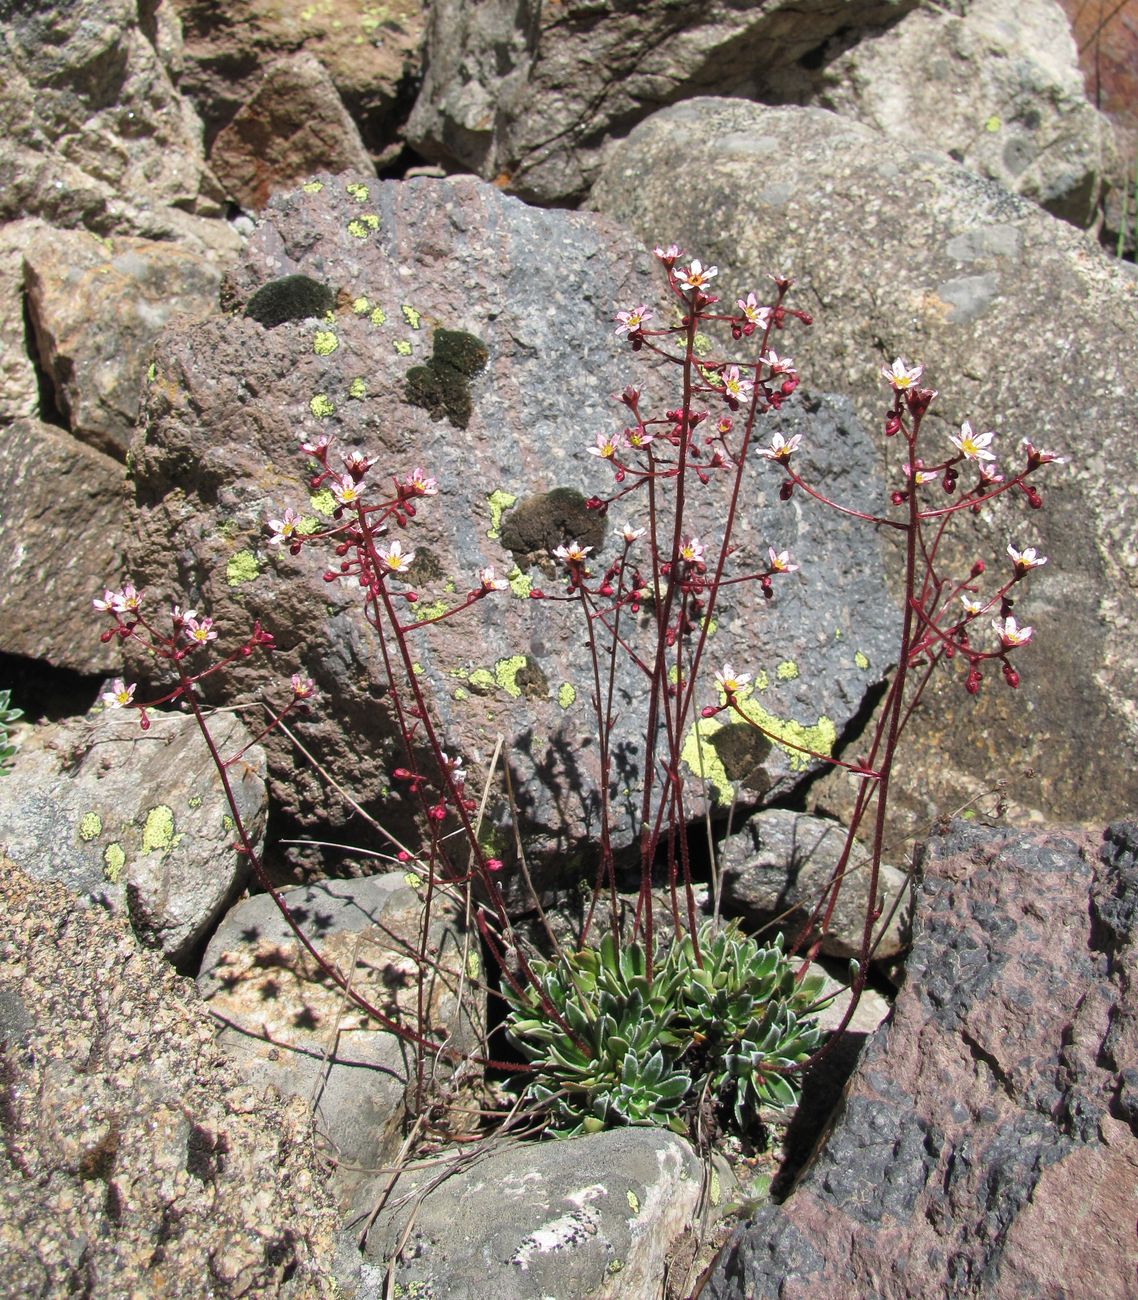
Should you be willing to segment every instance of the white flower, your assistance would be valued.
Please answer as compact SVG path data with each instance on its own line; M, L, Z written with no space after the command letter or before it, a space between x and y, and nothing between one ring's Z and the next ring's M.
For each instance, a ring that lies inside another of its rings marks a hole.
M394 539L386 549L380 547L377 552L378 556L389 572L398 574L405 573L414 559L416 551L412 550L404 552L400 541Z
M970 423L966 420L962 423L959 437L950 436L950 440L967 460L978 461L995 461L995 455L987 449L995 435L991 432L975 434Z
M1033 632L1033 627L1019 627L1015 618L1009 615L1005 618L997 618L993 620L993 627L1000 637L1002 646L1006 649L1025 644L1031 639Z
M631 545L644 535L645 528L636 528L626 522L622 530L622 538L627 545Z
M902 391L913 387L921 377L924 369L923 364L916 363L912 367L908 367L903 358L896 358L891 366L881 366L881 374L896 391Z
M1021 576L1033 568L1043 566L1048 562L1047 557L1039 556L1035 547L1027 547L1020 551L1016 549L1013 545L1009 544L1007 551L1015 567L1017 576Z
M132 683L128 688L122 678L115 678L112 682L108 690L104 691L100 697L107 708L125 707L131 703L136 689L136 684Z
M293 509L287 508L282 519L271 519L267 521L267 525L274 535L269 539L269 546L277 546L294 538L298 533L302 519Z
M705 289L709 281L718 274L718 268L713 266L705 269L699 259L693 259L688 269L679 271L677 275L681 288L691 291Z
M553 555L567 565L585 562L587 556L592 550L592 546L582 546L575 540L566 545L561 545L554 549Z
M479 570L479 578L482 591L500 591L508 589L509 583L507 579L495 577L495 568L491 565Z
M772 572L783 573L790 573L798 570L800 566L790 562L789 552L785 550L777 553L773 547L768 548L770 564Z
M736 693L745 685L751 681L751 674L743 672L737 673L730 663L724 663L723 667L715 677L715 683L726 695L730 696Z

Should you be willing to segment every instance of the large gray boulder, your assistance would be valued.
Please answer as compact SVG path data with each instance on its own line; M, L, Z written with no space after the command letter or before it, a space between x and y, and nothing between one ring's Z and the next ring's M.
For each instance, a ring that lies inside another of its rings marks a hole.
M461 602L487 564L512 588L410 636L416 674L432 695L446 746L481 767L503 735L528 847L538 857L558 855L565 871L596 834L596 736L590 670L575 609L526 598L530 590L565 591L550 549L579 535L606 561L616 549L581 498L613 490L611 468L587 453L598 430L622 427L623 408L609 396L637 378L662 409L677 399L667 380L636 364L613 336L612 314L622 303L658 300L653 260L593 215L535 211L475 180L388 182L324 177L272 201L226 291L247 314L167 330L158 346L140 434L131 453L137 495L131 570L136 583L179 603L194 602L236 638L257 617L277 638L279 668L314 676L322 699L297 730L308 751L333 778L392 826L405 819L408 803L391 770L400 764L378 648L352 582L324 582L331 555L309 547L296 559L270 545L266 522L292 508L327 524L331 496L309 497L307 464L298 444L323 433L379 458L372 479L385 484L419 466L440 483L400 539L417 554L410 576L419 597L406 622ZM752 707L788 745L771 747L747 726L714 719L684 742L691 776L702 766L717 800L729 801L736 780L752 802L798 783L810 762L793 744L824 748L839 736L889 662L894 615L868 541L834 515L777 508L778 477L759 460L745 484L736 563L766 567L768 544L790 549L802 566L766 601L752 584L724 589L707 665L748 664L757 681ZM813 465L855 500L873 500L874 455L847 403L823 398L785 406L777 427L803 433ZM623 660L617 680L619 797L634 803L645 706L639 672ZM311 827L328 818L327 796L281 737L268 736L278 796L286 810ZM446 331L465 332L475 364L464 376L437 361ZM699 496L699 524L714 536L724 507L717 479ZM496 798L486 824L508 857L508 809ZM261 682L240 663L227 677L227 694ZM645 508L613 507L610 533ZM632 825L621 807L617 841L628 843Z
M534 0L492 0L473 8L459 0L442 0L430 6L423 84L407 126L407 140L425 156L478 174L529 200L545 204L573 202L588 193L608 145L657 108L692 96L711 93L760 98L782 69L818 58L838 33L881 28L912 8L917 0L814 0L752 4L679 0L645 6L602 0L585 4L542 4Z
M996 831L960 822L928 846L916 909L914 944L892 1019L866 1044L828 1137L794 1192L782 1205L767 1204L731 1239L702 1294L713 1300L838 1300L967 1294L1006 1300L1026 1295L1081 1294L1132 1295L1138 1273L1138 1070L1138 1011L1134 991L1138 905L1138 826L1119 822L1105 833Z
M948 436L967 418L979 429L995 429L1002 465L1022 465L1021 439L1070 457L1070 464L1038 478L1045 509L1028 511L1021 497L956 529L963 542L942 554L949 572L966 572L976 557L1005 574L1007 543L1036 545L1050 563L1034 574L1017 614L1036 629L1036 642L1020 662L1023 684L1015 693L990 675L979 707L948 674L914 722L921 738L894 775L893 794L920 826L1007 778L1007 799L1057 818L1107 818L1134 804L1138 788L1132 765L1118 761L1138 739L1138 656L1134 652L1137 559L1132 522L1132 387L1138 368L1138 296L1132 270L1113 260L1065 222L936 154L907 148L864 126L816 109L769 109L735 101L705 99L667 109L640 125L610 156L590 202L648 241L675 240L720 265L720 278L757 281L766 271L789 271L815 312L815 328L789 345L810 384L849 394L869 427L878 427L887 399L877 369L900 355L927 364L925 380L940 391L925 428ZM677 158L698 159L699 184L675 184Z

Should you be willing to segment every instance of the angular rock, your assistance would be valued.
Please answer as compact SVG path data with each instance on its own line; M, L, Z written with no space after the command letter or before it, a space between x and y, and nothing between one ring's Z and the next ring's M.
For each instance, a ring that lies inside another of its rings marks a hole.
M1050 563L1032 576L1015 613L1037 631L1014 692L989 673L978 704L946 673L917 716L903 762L894 770L892 796L921 834L933 819L1007 778L1007 798L1054 818L1103 820L1138 800L1138 776L1118 758L1138 741L1138 588L1131 485L1131 376L1138 372L1138 302L1132 273L1062 221L937 155L904 148L859 124L812 109L767 109L733 100L694 100L655 115L614 151L590 201L646 240L674 239L719 266L719 279L760 282L771 269L791 270L816 322L790 348L811 385L850 394L862 419L877 428L887 398L877 369L898 356L926 363L925 381L941 392L925 423L934 449L965 420L998 434L995 447L1003 464L1019 465L1023 437L1072 459L1038 481L1045 509L1026 511L1022 497L955 529L941 549L945 572L966 577L975 558L983 559L994 579L1007 573L1006 544L1035 545ZM699 186L674 185L674 160L699 154ZM1062 382L1043 382L1054 370L1057 350L1063 354Z
M40 222L30 220L0 224L0 426L15 420L37 418L40 413L39 382L28 344L25 311L24 248L35 233L43 227Z
M151 345L163 326L178 319L200 320L216 310L221 274L216 264L191 249L172 243L121 237L105 240L83 231L43 230L34 235L24 254L29 313L41 365L54 386L56 402L77 437L115 456L124 457L136 422Z
M303 949L272 898L262 893L242 901L228 913L207 947L197 985L221 1024L218 1041L258 1089L272 1084L283 1096L304 1098L311 1106L323 1146L335 1163L332 1187L342 1208L374 1187L374 1174L399 1153L407 1092L415 1087L411 1048L346 999ZM423 915L422 895L401 872L364 879L332 881L280 891L293 917L321 955L350 979L352 988L385 1014L414 1029L417 1021L417 963ZM466 982L461 1015L458 1000L461 980L478 977L480 949L477 940L463 941L456 905L436 895L428 938L438 969L427 973L425 1009L428 1032L445 1031L449 1045L465 1052L478 1052L486 1000ZM441 1058L430 1065L431 1076L455 1098L478 1083L479 1071L468 1063L459 1074Z
M430 6L423 85L406 128L409 141L425 156L475 173L530 201L546 204L578 201L591 187L609 144L659 107L702 93L761 97L766 80L782 67L818 57L838 31L882 26L903 15L915 2L815 0L744 5L725 0L702 3L691 0L649 6L608 3L542 5L531 0L493 0L474 9L458 0L443 0ZM668 174L674 178L681 158L675 157Z
M152 714L150 730L142 733L135 714L105 713L61 724L40 726L21 743L18 762L4 779L0 812L0 850L36 880L57 880L84 903L93 901L128 915L137 935L147 946L160 948L173 963L186 963L242 886L246 865L233 847L233 821L215 769L193 719L179 715ZM255 745L228 774L242 817L256 846L263 836L266 812L263 751ZM249 742L248 734L234 715L221 713L210 718L211 732L223 755L233 755Z
M177 85L204 120L208 145L250 99L266 66L283 56L305 51L322 63L370 152L377 156L398 145L398 131L409 107L409 96L420 70L425 6L418 0L387 0L379 7L362 0L330 0L298 8L271 0L172 0L183 31L183 64Z
M875 1295L890 1300L916 1295L980 1294L997 1299L1078 1292L1091 1277L1099 1295L1131 1295L1138 1272L1138 1088L1138 1012L1134 992L1138 944L1138 826L1127 822L1110 827L1103 842L1089 832L1003 832L959 822L928 846L905 985L898 996L892 1021L867 1043L827 1141L788 1201L766 1207L729 1242L703 1293L714 1300Z
M310 53L300 53L277 60L266 68L256 89L213 141L210 158L213 169L231 197L249 210L262 207L272 192L291 188L318 171L372 170L371 161L357 129L340 100L330 76L319 60Z
M234 304L247 302L268 283L302 275L329 287L339 304L333 320L285 320L271 329L241 316L166 332L146 407L146 430L131 453L139 499L131 567L136 582L183 604L186 568L197 575L192 600L230 629L259 620L276 635L280 664L315 678L325 703L298 727L305 744L332 776L393 827L410 803L390 773L405 762L396 747L374 633L361 615L357 586L324 582L329 556L309 547L296 559L269 545L266 521L296 507L316 521L335 506L327 494L310 499L299 441L323 433L379 457L376 482L420 468L440 481L439 496L421 501L403 543L417 550L415 615L429 618L462 601L484 564L511 578L512 588L410 636L418 678L432 694L448 749L481 767L503 734L530 850L537 859L557 856L569 880L577 866L593 880L588 842L595 833L596 734L587 652L565 608L525 598L532 588L559 592L564 581L550 550L589 528L601 557L614 555L601 518L583 509L583 497L611 489L611 471L588 453L596 429L621 424L610 395L644 374L612 338L612 312L621 302L658 300L647 259L609 226L590 216L530 210L475 180L384 182L348 177L317 181L272 202L228 288ZM688 768L701 767L724 803L737 779L756 800L798 782L810 762L793 744L823 746L839 734L890 662L892 611L868 543L836 515L809 520L776 508L778 484L759 461L746 485L735 563L762 567L775 540L826 580L788 579L770 603L747 583L724 588L709 655L753 666L757 688L750 706L788 745L771 747L747 726L711 719L686 738ZM804 431L816 466L856 501L872 498L873 452L846 404L825 399L783 407L778 428ZM621 661L616 695L627 742L620 751L619 797L633 803L646 706L638 670ZM270 737L279 797L305 825L319 825L327 815L327 800L281 739ZM495 800L488 817L507 857L513 842L505 802ZM699 499L711 530L725 508L715 479ZM664 408L675 393L649 374L648 394ZM238 693L256 680L239 664L228 680ZM634 825L621 808L615 834L627 845Z
M129 498L122 465L57 428L31 420L20 420L0 432L0 570L5 576L0 592L0 652L44 661L82 673L110 673L117 670L122 658L117 646L100 643L98 625L92 619L91 601L107 586L117 588L123 577L123 536Z
M237 238L224 222L209 219L221 214L219 190L204 163L200 125L189 104L178 95L162 57L167 54L166 27L146 5L142 18L135 0L76 0L75 4L12 5L0 54L0 219L36 216L63 228L83 226L102 234L120 232L151 238L177 238L222 256L236 246Z
M962 14L922 6L888 31L862 42L824 66L810 102L871 126L906 149L915 145L948 153L972 171L1042 205L1052 213L1084 229L1095 220L1102 198L1103 177L1116 171L1112 125L1087 102L1070 27L1057 0L975 0Z
M580 1296L595 1300L656 1294L670 1249L697 1216L704 1174L702 1162L688 1143L669 1132L651 1128L623 1128L575 1139L536 1144L511 1142L486 1148L456 1161L456 1171L405 1207L383 1211L368 1237L367 1256L385 1263L410 1228L395 1265L395 1278L406 1294L422 1294L445 1300L485 1294L499 1300L529 1300L536 1296ZM437 1179L438 1169L427 1168L402 1173L394 1191L399 1198Z
M742 916L746 930L759 929L777 919L780 928L795 936L805 926L833 877L845 843L846 831L839 823L783 809L766 809L752 816L738 832L722 843L722 909L727 916ZM838 958L856 957L860 953L867 905L868 867L866 850L854 845L830 925L822 940L821 953ZM883 862L880 872L878 899L884 905L882 924L888 919L883 935L875 928L875 958L882 960L895 956L907 946L911 891L907 874Z
M160 955L140 949L123 920L80 906L60 884L34 881L8 863L0 863L0 1059L5 1091L4 1145L0 1158L0 1252L4 1260L3 1288L10 1295L157 1295L182 1300L203 1296L329 1297L336 1223L305 1106L259 1095L242 1083L213 1042L213 1027L191 984L175 975Z

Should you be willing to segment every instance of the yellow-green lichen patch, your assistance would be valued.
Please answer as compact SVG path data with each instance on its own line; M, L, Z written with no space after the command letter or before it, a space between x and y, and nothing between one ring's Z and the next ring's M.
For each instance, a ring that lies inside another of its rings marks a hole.
M201 795L193 795L188 801L188 805L190 809L197 810L201 808L203 804L203 799Z
M225 540L229 540L236 536L238 529L237 521L231 520L222 520L218 525L217 531L219 536Z
M230 813L225 813L222 817L222 828L225 833L231 833L235 828L235 821Z
M366 239L379 228L379 217L374 214L367 214L349 221L347 225L347 231L353 237L361 240Z
M712 1207L718 1207L722 1198L721 1183L718 1171L713 1164L710 1172L709 1187L709 1196Z
M411 666L413 675L420 676L425 672L422 664L417 661L414 661Z
M697 333L694 338L693 343L694 350L697 356L703 356L708 354L712 349L712 340L706 335L702 333Z
M419 889L424 883L421 877L415 873L410 871L403 874L403 879L405 884L412 889Z
M363 399L367 394L366 381L361 377L355 377L350 383L348 391L349 397L355 399Z
M316 355L327 356L331 354L338 348L339 344L336 334L330 330L317 330L314 336L313 343L313 350Z
M417 604L415 608L415 620L420 622L437 618L446 613L449 607L444 600L439 599L427 604Z
M787 660L779 664L776 669L776 676L779 681L791 681L797 679L799 675L799 669L797 665L794 661Z
M337 503L330 489L323 488L311 494L309 500L312 509L326 518L331 518L337 507ZM303 531L302 527L297 531Z
M854 655L854 662L857 668L863 671L867 670L870 665L870 661L863 651L857 650Z
M523 573L517 565L506 576L511 593L519 599L528 599L533 587L532 579Z
M769 677L765 670L760 670L755 674L754 681L754 689L761 691L767 690L769 686Z
M98 813L93 811L84 814L79 823L78 832L79 838L85 842L90 842L98 837L102 832L102 820Z
M331 325L335 324L336 315L333 309L330 308L323 313L322 319L326 324Z
M996 115L991 115L984 121L984 130L989 133L993 134L1000 131L1002 124L1001 119Z
M121 845L116 842L108 845L103 853L104 873L107 880L113 884L119 881L126 859L125 853Z
M495 665L494 675L497 683L511 698L520 698L522 689L517 680L519 672L526 666L527 660L525 655L517 655L499 659Z
M299 535L308 536L316 532L320 528L320 524L319 520L311 516L303 516L296 526L296 530Z
M420 330L422 318L420 312L412 306L408 304L401 304L401 314L408 325L414 330Z
M491 526L487 533L487 538L494 539L499 538L503 513L517 503L517 496L502 489L498 489L488 495L487 502L490 510Z
M260 572L259 562L254 554L247 550L243 550L230 557L226 567L226 576L227 584L231 587L255 580Z
M640 1211L640 1203L639 1199L634 1191L629 1189L627 1193L627 1202L632 1213L636 1216Z
M481 966L479 954L477 948L471 947L467 954L466 971L468 979L472 980L476 980L480 977L481 971Z
M399 339L394 341L393 346L397 354L401 356L410 356L412 352L412 344L407 340Z
M557 701L561 709L565 710L572 706L576 698L576 691L574 686L568 682L563 682L558 689L557 697Z
M386 322L386 313L380 306L375 306L369 314L369 319L372 324L378 326L383 326Z
M309 408L312 415L317 418L326 418L332 415L336 409L326 393L318 393L312 397L309 404Z
M463 701L469 698L469 691L465 688L459 685L453 692L453 698L457 701Z
M358 202L366 202L369 196L369 190L367 186L361 183L356 182L347 184L346 189L347 194Z
M156 363L152 363L148 366L147 373L147 380L152 383L156 380L158 372Z
M142 853L159 852L164 853L175 847L180 837L175 835L175 821L173 811L168 805L157 805L148 811L142 830Z
M468 681L471 689L479 694L487 694L495 689L495 675L486 668L476 668L469 674Z
M302 188L304 192L310 194L319 193L324 187L322 182L316 180L312 180L303 184Z
M353 313L360 315L367 314L370 306L368 298L362 295L353 299L351 306Z

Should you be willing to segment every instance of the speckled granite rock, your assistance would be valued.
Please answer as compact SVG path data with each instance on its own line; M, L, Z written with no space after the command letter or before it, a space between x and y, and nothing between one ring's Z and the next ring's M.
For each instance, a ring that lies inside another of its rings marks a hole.
M867 1042L830 1134L796 1190L784 1204L767 1206L730 1242L703 1293L711 1300L904 1300L916 1296L976 1295L997 1300L1081 1295L1130 1296L1138 1291L1138 1001L1138 823L1117 823L1103 837L1084 832L1014 832L959 822L927 847L907 974L890 1023Z
M176 976L160 955L140 949L124 921L82 906L57 883L36 883L9 863L0 862L0 1085L3 1097L3 1144L0 1150L0 1293L18 1297L82 1295L98 1300L151 1296L180 1300L220 1297L328 1298L336 1221L315 1155L311 1121L302 1102L285 1105L242 1084L213 1040L213 1028L190 983Z

